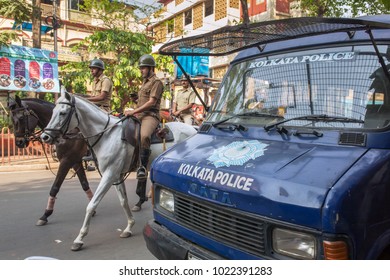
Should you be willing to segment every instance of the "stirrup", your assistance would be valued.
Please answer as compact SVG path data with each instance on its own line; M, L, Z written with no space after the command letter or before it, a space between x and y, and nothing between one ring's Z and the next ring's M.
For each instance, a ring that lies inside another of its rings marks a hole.
M137 174L136 179L139 180L146 180L148 175L147 172L146 168L144 166L140 166L137 171Z
M81 159L84 161L94 161L94 158L92 154L90 154L85 156Z

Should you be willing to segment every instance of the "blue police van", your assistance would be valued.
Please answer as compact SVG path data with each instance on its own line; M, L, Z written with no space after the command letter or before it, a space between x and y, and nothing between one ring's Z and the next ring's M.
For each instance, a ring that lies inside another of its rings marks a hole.
M161 47L160 53L175 57L183 55L220 56L235 56L229 66L203 124L197 134L169 149L153 162L151 173L153 188L153 218L145 225L143 233L148 249L159 259L390 259L390 14L355 18L296 18L225 27L207 34L173 41Z

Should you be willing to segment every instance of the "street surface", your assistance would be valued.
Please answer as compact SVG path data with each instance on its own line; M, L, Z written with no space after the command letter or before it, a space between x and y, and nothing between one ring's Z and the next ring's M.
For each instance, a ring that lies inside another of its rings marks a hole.
M133 213L136 221L133 231L133 236L127 239L119 238L120 230L124 229L127 223L125 215L120 205L114 186L110 189L98 207L96 216L92 218L89 234L85 237L83 250L76 252L70 250L73 241L79 233L85 214L85 210L88 201L76 177L66 180L62 186L56 201L54 212L49 218L49 222L44 226L35 226L36 221L43 215L46 206L50 188L55 176L49 170L35 170L19 172L0 172L0 260L16 260L23 259L33 256L43 256L63 260L152 260L156 258L147 250L142 233L143 227L147 221L152 218L152 207L149 201L144 204L140 212ZM133 174L126 179L126 185L130 208L137 202L138 197L135 193L136 181ZM91 187L94 192L101 177L96 171L86 173Z

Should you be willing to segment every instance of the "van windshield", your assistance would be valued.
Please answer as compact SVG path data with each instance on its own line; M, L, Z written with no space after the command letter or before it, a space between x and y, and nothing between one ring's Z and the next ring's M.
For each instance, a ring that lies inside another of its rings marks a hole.
M288 53L247 60L232 66L220 88L209 114L208 122L220 122L226 119L231 118L226 122L253 125L267 125L289 119L294 119L284 123L283 126L297 126L331 128L354 128L369 129L382 128L388 125L390 121L390 83L379 63L374 48L369 44L350 47L327 48ZM390 69L390 47L386 45L377 45L388 69ZM300 117L313 115L318 116L327 116L326 122L320 119L306 118ZM250 112L257 112L260 114L245 114ZM240 116L231 117L236 114Z

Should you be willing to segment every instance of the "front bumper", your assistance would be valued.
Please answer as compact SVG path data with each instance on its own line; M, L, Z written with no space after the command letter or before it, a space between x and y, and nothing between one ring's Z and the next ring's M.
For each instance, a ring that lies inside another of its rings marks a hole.
M211 260L223 259L222 257L200 247L190 242L183 239L170 231L166 228L160 225L153 220L149 220L144 227L143 234L148 250L158 259L168 260L172 260L201 259L213 259Z

